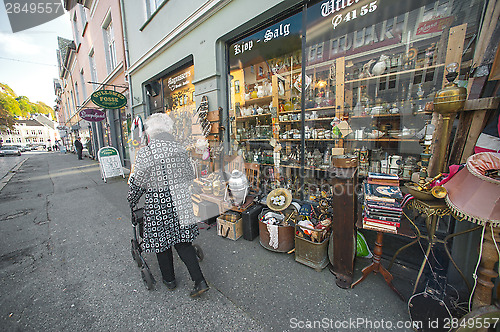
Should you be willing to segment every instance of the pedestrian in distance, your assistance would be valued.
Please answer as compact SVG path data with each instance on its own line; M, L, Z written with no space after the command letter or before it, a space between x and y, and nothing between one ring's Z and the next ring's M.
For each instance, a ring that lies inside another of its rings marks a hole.
M197 297L209 289L200 267L195 250L192 244L193 240L200 234L192 206L190 186L194 178L194 173L189 156L184 147L175 140L171 133L173 129L173 122L167 114L161 113L152 114L145 122L146 132L149 138L149 144L143 147L138 151L133 172L129 180L128 202L133 210L144 193L145 196L143 234L142 249L146 252L155 252L159 265L164 283L169 290L174 290L177 286L174 270L172 246L174 247L187 268L194 283L194 288L190 293L190 297Z
M87 137L85 145L87 149L89 154L89 158L94 159L93 154L91 139Z
M80 139L81 138L77 137L74 143L75 148L77 153L78 159L80 160L84 159L82 157L83 147L82 142L81 144Z

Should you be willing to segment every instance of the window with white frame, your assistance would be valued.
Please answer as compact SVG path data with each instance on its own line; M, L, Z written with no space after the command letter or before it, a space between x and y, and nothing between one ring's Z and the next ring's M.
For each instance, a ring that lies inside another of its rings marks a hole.
M17 142L20 143L22 142L22 139L21 138L17 138Z
M74 113L75 111L76 113L76 109L74 96L73 91L70 91L70 95L72 104L72 110L70 110L70 115Z
M147 18L151 17L152 15L159 7L164 1L165 0L145 0L146 2L146 10Z
M85 83L84 72L83 67L80 71L80 80L82 92L83 100L86 100L87 98L86 84Z
M107 67L109 73L115 68L117 64L116 51L114 34L113 27L113 23L110 14L104 23L103 28L104 42Z
M79 104L80 106L80 97L78 88L78 84L76 81L74 85L76 100L77 106L77 108Z
M79 4L78 6L79 8L81 18L82 30L82 34L87 22L87 16L85 7L83 5Z
M98 82L97 72L95 59L94 54L94 50L93 47L89 54L89 65L90 69L91 77L92 82ZM96 90L97 86L97 84L92 84L94 92Z
M31 130L31 134L34 135L36 135L36 131L35 130Z
M78 46L80 43L78 28L77 22L77 18L76 11L73 16L72 22L73 26L73 29L75 40L74 40L76 45Z
M41 135L43 134L43 131L42 130L38 130L38 134Z

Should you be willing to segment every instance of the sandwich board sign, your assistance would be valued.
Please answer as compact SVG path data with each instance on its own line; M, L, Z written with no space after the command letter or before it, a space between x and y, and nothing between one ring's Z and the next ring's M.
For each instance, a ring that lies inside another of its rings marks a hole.
M119 176L125 177L122 166L120 157L118 151L113 147L106 146L108 147L103 147L99 149L98 154L98 158L100 166L101 176L104 181L108 178Z

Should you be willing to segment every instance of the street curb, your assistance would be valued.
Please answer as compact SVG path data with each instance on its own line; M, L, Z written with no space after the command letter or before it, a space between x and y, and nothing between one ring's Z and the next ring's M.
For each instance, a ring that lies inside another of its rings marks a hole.
M28 156L27 158L21 161L17 164L1 179L0 180L0 191L5 187L10 180L15 174L20 167L30 158Z

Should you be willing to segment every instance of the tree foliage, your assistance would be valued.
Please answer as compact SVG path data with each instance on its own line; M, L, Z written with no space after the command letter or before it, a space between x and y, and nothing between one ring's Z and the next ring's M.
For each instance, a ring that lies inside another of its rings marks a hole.
M46 115L50 118L55 119L55 114L54 110L43 102L32 103L27 96L19 96L6 84L0 82L0 129L9 128L13 128L15 118L29 118L33 115L40 114Z
M4 130L5 129L13 129L14 127L14 116L9 112L7 110L3 105L1 98L0 101L0 131Z

